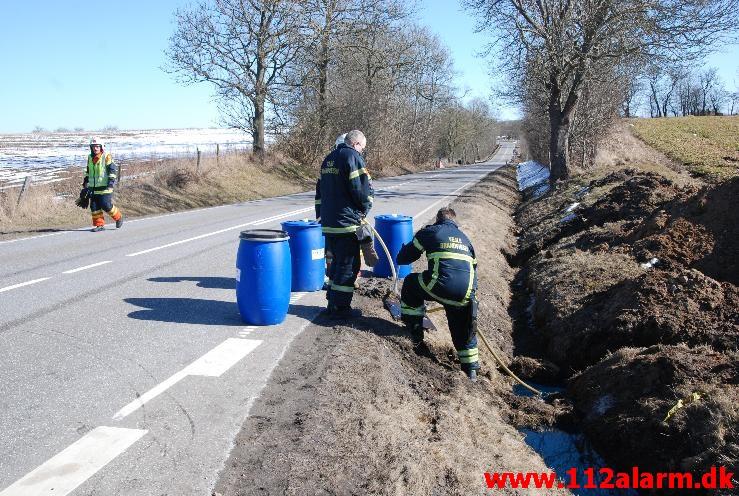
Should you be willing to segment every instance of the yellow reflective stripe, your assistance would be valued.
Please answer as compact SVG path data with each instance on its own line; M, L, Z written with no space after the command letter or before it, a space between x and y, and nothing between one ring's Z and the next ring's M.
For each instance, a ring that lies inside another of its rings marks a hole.
M432 292L430 290L426 285L423 280L419 272L418 278L420 286L433 298L437 301L446 304L454 306L463 307L467 305L468 303L466 299L462 301L455 301L439 297Z
M349 178L350 180L358 177L363 174L367 174L365 168L360 168L359 170L353 171L349 174Z
M439 271L439 259L437 258L438 259L434 259L434 266L431 280L428 286L428 289L431 290L435 285L438 279Z
M428 253L427 256L428 259L450 259L461 260L469 262L473 264L476 263L476 259L468 255L454 253L452 252L442 252L438 252Z
M351 286L343 286L331 283L331 289L337 291L344 292L353 293L355 287Z
M334 227L326 227L322 227L322 232L331 234L346 233L352 233L356 231L360 226Z
M425 250L422 244L418 241L416 237L414 237L413 240L413 245L417 248L422 252L425 251Z
M368 201L371 203L373 203L374 199L373 196L368 196Z
M464 299L465 301L469 300L474 283L474 267L470 266L469 277L468 286Z
M320 205L321 204L321 200L319 198L317 201L316 199L314 203L317 205Z
M457 350L458 356L460 363L473 363L478 361L479 356L477 348L473 348L468 350Z

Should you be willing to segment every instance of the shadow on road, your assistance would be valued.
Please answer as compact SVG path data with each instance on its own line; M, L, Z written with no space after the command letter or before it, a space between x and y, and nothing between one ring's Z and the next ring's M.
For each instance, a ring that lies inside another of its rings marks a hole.
M241 326L245 325L241 320L236 304L232 302L187 298L127 298L123 301L144 308L130 313L128 317L139 320L206 325Z
M175 283L180 282L197 282L198 287L210 289L231 289L235 290L236 286L236 282L234 278L224 277L208 277L204 276L202 277L159 277L149 278L148 281L157 282Z

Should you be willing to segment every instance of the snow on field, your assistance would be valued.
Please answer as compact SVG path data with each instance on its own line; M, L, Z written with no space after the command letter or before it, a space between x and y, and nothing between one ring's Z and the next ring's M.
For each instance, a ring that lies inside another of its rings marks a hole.
M74 166L84 167L89 150L88 146L90 137L94 136L105 143L107 151L111 152L115 160L161 158L194 155L198 149L205 153L215 153L217 143L223 152L249 148L252 139L241 131L230 129L173 129L171 130L140 130L103 132L0 134L0 183L6 185L21 183L27 175L32 175L35 182L47 182L55 178L68 168Z

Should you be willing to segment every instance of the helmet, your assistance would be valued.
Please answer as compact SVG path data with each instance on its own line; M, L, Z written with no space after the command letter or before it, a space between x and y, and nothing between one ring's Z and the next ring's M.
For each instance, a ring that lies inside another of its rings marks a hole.
M337 137L335 144L335 147L337 147L341 144L345 143L345 140L347 133L345 133Z
M91 139L89 145L92 152L92 148L94 145L98 145L101 146L101 149L104 149L104 145L101 141L94 137L92 138Z

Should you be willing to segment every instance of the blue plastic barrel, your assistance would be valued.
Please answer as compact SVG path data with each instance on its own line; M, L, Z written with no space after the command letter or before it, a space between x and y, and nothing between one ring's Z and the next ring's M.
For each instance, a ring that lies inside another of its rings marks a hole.
M399 278L403 278L411 272L411 265L397 265L397 255L404 244L412 241L413 237L413 221L412 217L394 214L392 215L381 215L375 216L375 229L382 238L385 243L392 258ZM375 250L377 251L379 260L375 266L373 271L375 276L382 277L391 277L392 275L388 261L384 251L376 238L375 241Z
M307 220L287 221L281 224L284 231L288 232L292 267L291 291L317 291L322 289L324 283L325 267L324 240L320 222Z
M291 260L288 234L280 230L248 230L241 232L236 264L237 270L236 298L239 310L243 321L251 325L277 325L285 319L289 307L291 280Z

